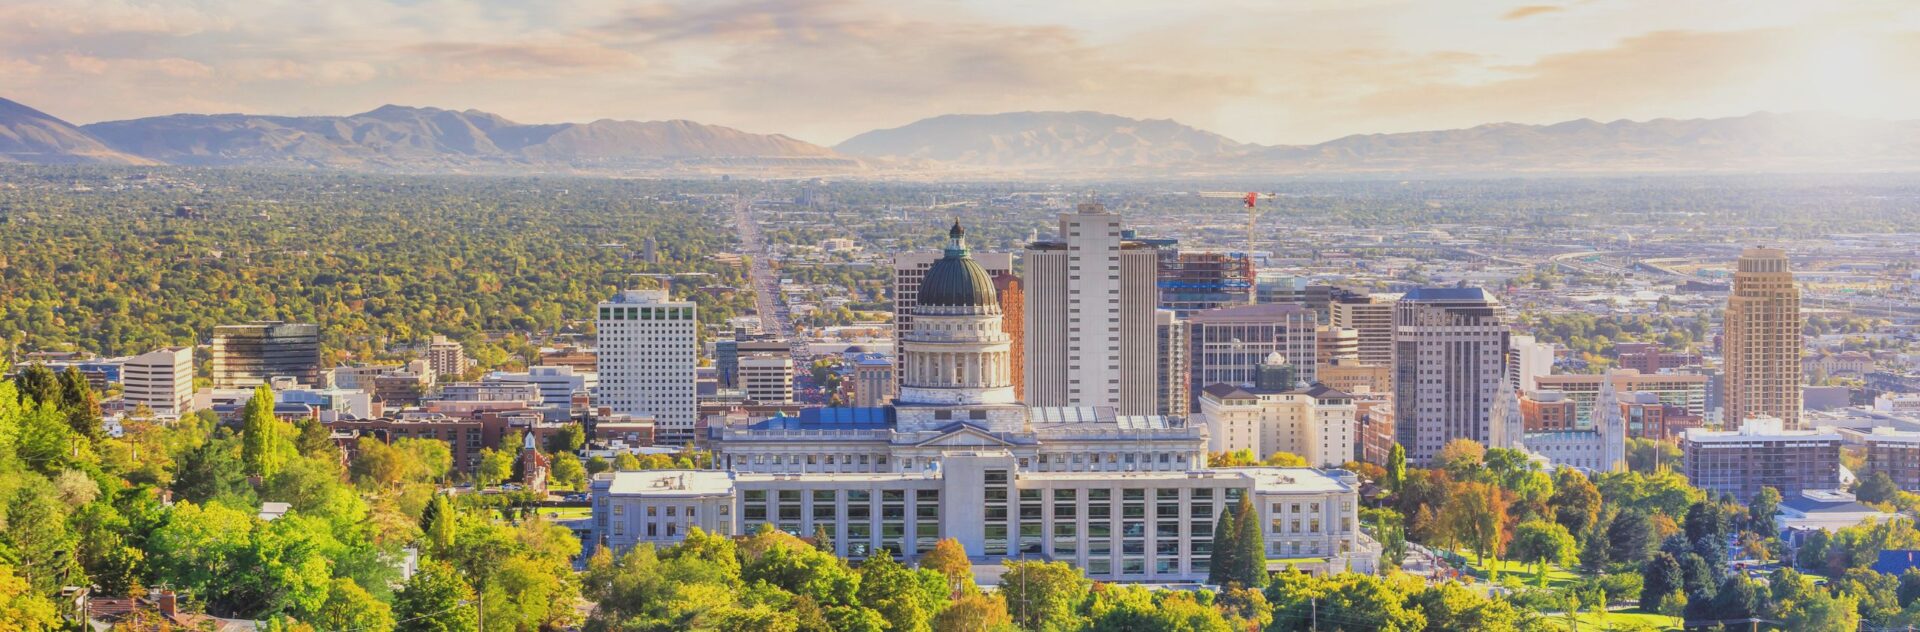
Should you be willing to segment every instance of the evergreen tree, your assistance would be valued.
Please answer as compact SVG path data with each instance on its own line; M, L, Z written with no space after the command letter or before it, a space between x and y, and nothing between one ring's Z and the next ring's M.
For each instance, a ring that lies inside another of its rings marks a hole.
M13 572L26 580L35 592L51 597L64 585L87 585L78 563L77 539L67 526L68 507L59 501L47 484L37 479L15 490L6 508L6 528L0 538L8 561L14 564Z
M1224 587L1235 580L1235 574L1239 567L1238 556L1240 552L1237 545L1240 521L1235 518L1236 507L1225 507L1216 521L1209 561L1209 574L1208 583Z
M61 389L57 376L43 364L36 362L20 373L16 380L18 391L17 395L21 403L29 407L33 404L46 403L57 405L61 402Z
M59 407L66 416L69 426L76 434L96 440L100 439L104 434L101 424L101 411L97 395L83 374L76 367L68 366L58 377L60 392Z
M1665 599L1683 589L1684 580L1683 576L1684 572L1679 563L1672 555L1663 552L1654 556L1652 560L1643 566L1643 577L1640 601L1642 609L1651 612L1660 611Z
M1234 545L1237 550L1233 561L1238 564L1237 579L1242 586L1255 589L1263 588L1268 582L1267 565L1262 526L1259 522L1259 515L1251 501L1251 492L1242 495L1234 513L1236 523Z
M1898 587L1896 592L1898 603L1904 609L1920 598L1920 568L1910 568L1899 577Z
M1753 584L1743 576L1735 575L1727 578L1720 586L1710 604L1710 610L1713 618L1724 620L1735 620L1752 618L1760 613L1761 600Z
M1607 527L1605 542L1609 558L1616 563L1638 563L1647 559L1653 552L1653 523L1651 517L1642 511L1631 509L1619 513Z
M832 537L828 532L824 524L817 524L813 536L813 545L816 550L831 554L835 552L836 545Z

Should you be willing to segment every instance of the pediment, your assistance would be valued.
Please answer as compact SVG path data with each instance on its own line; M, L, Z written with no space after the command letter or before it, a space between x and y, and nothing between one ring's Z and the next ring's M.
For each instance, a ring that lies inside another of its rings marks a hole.
M914 444L918 447L1005 447L1013 445L975 425L964 423L957 423L941 429L939 435Z

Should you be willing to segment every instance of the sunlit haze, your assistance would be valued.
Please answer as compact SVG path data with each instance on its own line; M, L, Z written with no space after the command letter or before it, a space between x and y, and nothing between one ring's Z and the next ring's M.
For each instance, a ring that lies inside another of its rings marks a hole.
M1248 143L1312 143L1348 134L1464 127L1489 122L1715 117L1812 109L1886 120L1916 118L1920 70L1920 3L1763 1L1426 2L1391 0L1290 2L942 1L817 0L724 2L523 2L209 0L202 2L19 0L0 4L0 94L79 123L184 112L347 114L389 103L491 111L521 122L688 119L831 144L858 133L943 114L1039 110L1095 110L1142 118L1171 118Z

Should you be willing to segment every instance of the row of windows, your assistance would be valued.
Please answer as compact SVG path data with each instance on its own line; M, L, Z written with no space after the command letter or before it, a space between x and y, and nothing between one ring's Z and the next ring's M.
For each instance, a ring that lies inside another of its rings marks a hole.
M663 320L693 320L695 316L695 307L601 307L599 320L606 321L638 320L642 321Z

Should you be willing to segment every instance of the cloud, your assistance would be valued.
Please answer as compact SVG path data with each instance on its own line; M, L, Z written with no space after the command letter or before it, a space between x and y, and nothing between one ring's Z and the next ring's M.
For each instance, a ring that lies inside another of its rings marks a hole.
M1566 11L1563 7L1551 5L1527 5L1513 9L1502 16L1501 20L1518 20L1540 15Z

